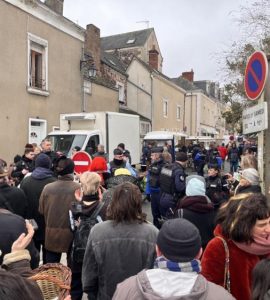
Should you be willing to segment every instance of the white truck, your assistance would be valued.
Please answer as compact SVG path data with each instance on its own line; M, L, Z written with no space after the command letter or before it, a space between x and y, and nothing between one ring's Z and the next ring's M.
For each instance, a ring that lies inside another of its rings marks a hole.
M139 116L135 115L112 112L94 112L90 113L82 113L60 114L60 129L49 133L47 137L52 141L52 150L61 152L68 156L70 156L73 147L78 146L84 151L88 152L91 155L95 153L98 144L102 144L105 146L105 150L109 155L109 160L113 160L113 151L119 143L124 143L127 150L129 150L132 158L132 164L136 164L140 162L140 153L141 149L140 142L140 125Z

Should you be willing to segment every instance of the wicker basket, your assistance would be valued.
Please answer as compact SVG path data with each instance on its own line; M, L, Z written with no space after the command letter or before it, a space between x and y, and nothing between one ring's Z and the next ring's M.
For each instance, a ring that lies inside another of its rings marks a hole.
M71 277L71 272L69 268L59 263L50 263L43 265L38 268L33 270L35 274L29 278L37 282L41 290L45 300L49 300L56 299L62 300L68 295L70 291Z

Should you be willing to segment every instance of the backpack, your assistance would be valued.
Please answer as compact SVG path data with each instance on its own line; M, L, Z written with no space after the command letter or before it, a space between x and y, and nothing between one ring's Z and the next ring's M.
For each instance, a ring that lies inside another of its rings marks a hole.
M104 204L102 201L96 208L95 210L90 217L84 217L82 218L78 227L74 235L74 238L72 248L72 259L74 262L81 263L83 262L84 255L86 248L88 237L92 228L96 224L100 221L97 220L98 215L100 212Z
M175 170L179 167L175 164L173 163L171 164L167 164L164 166L162 168L160 172L160 187L161 191L166 193L169 194L174 195L176 191L175 186Z

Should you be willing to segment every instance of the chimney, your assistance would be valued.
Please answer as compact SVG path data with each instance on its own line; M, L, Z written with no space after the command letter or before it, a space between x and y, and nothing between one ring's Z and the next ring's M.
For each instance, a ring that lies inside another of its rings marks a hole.
M52 10L60 15L63 15L63 10L64 0L45 0L45 5L49 7Z
M185 79L191 81L189 82L193 82L194 80L194 73L192 68L191 71L184 72L182 73L182 77L185 78Z
M151 68L158 70L158 64L159 52L156 50L154 45L153 44L152 50L149 51L149 64Z
M90 52L94 60L96 69L98 74L100 71L101 52L100 45L100 29L94 25L92 24L88 24L86 28L85 39L85 44L84 46L85 52Z

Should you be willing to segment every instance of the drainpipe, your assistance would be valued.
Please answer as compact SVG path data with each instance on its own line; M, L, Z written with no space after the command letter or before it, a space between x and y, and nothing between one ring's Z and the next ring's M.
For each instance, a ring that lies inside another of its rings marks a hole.
M151 131L153 131L153 114L154 108L153 93L153 77L154 77L152 73L150 74L151 84L151 122L150 120L151 127Z
M84 82L84 74L83 67L82 69L80 65L81 82L81 112L85 112L86 110L85 99ZM84 43L83 43L81 55L81 61L85 60L84 59Z

